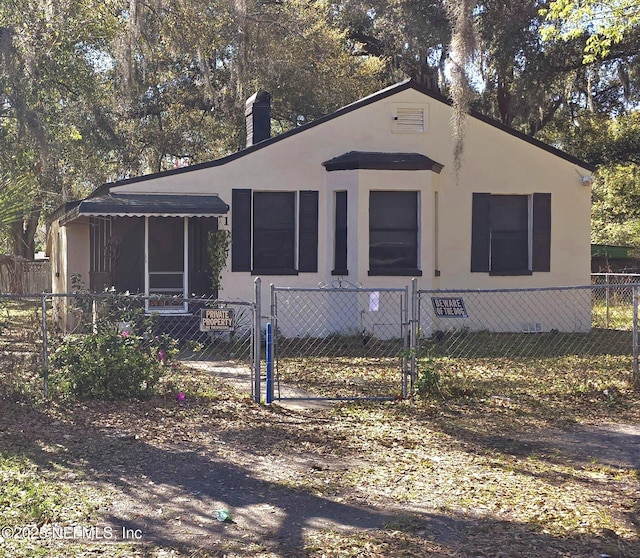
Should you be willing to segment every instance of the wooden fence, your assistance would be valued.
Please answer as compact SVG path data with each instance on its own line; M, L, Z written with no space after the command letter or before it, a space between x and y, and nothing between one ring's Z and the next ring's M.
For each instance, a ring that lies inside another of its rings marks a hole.
M51 291L51 270L49 261L30 261L18 258L12 256L0 255L0 294L35 294Z

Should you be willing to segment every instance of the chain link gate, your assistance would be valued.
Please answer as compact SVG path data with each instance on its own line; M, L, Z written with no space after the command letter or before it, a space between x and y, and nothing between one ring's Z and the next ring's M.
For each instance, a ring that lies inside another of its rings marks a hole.
M292 288L271 286L271 311L274 366L273 397L277 399L316 400L389 400L407 396L410 382L409 321L409 288L366 289L340 280L317 288Z

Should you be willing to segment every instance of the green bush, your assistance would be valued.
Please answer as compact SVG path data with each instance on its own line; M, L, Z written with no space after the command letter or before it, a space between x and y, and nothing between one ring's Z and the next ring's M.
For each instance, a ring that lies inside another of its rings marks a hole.
M414 391L416 395L422 398L426 398L441 394L440 387L440 374L438 371L438 361L433 357L429 355L418 360L418 371L416 380L414 386Z
M78 336L66 339L51 357L52 372L50 378L51 384L65 394L82 399L102 399L107 400L143 398L153 394L156 386L163 373L163 367L175 351L175 345L172 340L165 338L144 339L128 330L121 332L114 330L108 330L93 334Z

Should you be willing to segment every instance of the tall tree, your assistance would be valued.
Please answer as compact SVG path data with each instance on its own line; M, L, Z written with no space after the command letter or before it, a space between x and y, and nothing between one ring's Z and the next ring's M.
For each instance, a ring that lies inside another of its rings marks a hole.
M109 15L110 1L96 5L88 0L65 0L54 3L42 0L11 0L0 5L0 88L3 110L0 114L0 170L16 179L34 182L36 189L24 218L12 222L13 248L16 254L31 258L34 250L34 237L42 211L63 199L75 196L84 179L73 172L78 160L90 150L89 139L95 136L96 129L92 122L96 118L90 101L100 94L93 56L104 41L108 31L100 17Z
M549 3L549 7L540 11L546 16L549 24L544 30L546 37L559 37L566 40L583 36L587 36L584 48L584 63L590 63L598 59L606 59L614 49L640 26L640 0L554 0Z

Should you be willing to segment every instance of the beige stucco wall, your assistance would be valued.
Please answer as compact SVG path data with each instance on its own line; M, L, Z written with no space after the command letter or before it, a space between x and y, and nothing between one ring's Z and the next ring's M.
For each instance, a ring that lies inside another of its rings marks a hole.
M63 225L59 219L53 222L49 233L53 240L53 249L51 265L52 281L52 292L57 293L68 293L73 292L72 275L79 274L83 284L88 288L89 284L89 229L88 220L85 218ZM53 304L55 317L64 331L73 330L76 324L77 318L72 310L72 301L66 298L54 298Z
M590 267L590 189L582 185L580 176L589 172L536 146L472 117L467 118L463 166L457 181L453 166L450 107L410 89L379 102L370 104L219 166L145 181L119 187L120 192L215 193L230 204L232 188L250 188L256 190L319 190L319 272L291 277L262 277L265 288L269 283L314 286L334 280L330 274L333 264L332 196L336 190L345 189L349 191L349 280L367 286L399 286L409 282L405 277L368 277L368 189L416 189L420 191L422 222L420 263L423 273L419 281L419 288L519 288L589 284ZM497 277L470 271L471 206L473 192L524 194L552 192L552 252L551 272L515 277ZM444 165L441 175L429 171L326 171L321 162L351 151L419 152ZM397 107L408 104L423 107L428 118L425 133L393 133L393 116ZM252 293L254 278L248 273L231 273L228 269L223 275L223 297L245 298ZM438 258L439 277L434 277L434 194L437 190L439 199Z
M71 292L73 287L71 277L75 274L79 274L82 282L88 289L89 285L89 221L85 218L63 224L59 219L53 222L49 233L52 237L54 246L59 245L59 249L54 249L52 254L53 258L51 264L51 282L54 293L64 293Z

